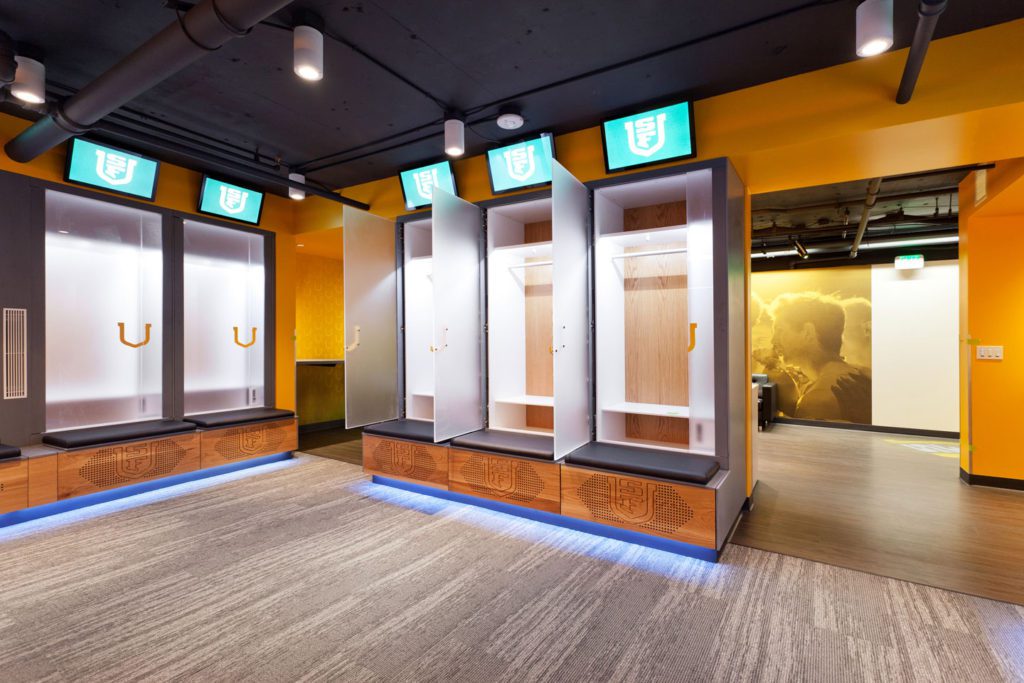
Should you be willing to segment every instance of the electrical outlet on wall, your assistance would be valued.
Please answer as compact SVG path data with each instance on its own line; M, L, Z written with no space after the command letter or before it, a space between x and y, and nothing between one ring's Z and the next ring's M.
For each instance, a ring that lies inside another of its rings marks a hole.
M976 357L979 360L1003 360L1003 346L982 346L977 346Z

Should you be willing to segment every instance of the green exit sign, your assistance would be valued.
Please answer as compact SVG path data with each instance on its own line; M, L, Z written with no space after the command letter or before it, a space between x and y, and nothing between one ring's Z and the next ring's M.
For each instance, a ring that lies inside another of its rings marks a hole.
M159 162L148 157L117 148L103 145L79 138L73 138L69 144L65 172L65 181L80 184L151 201L154 197L159 166Z
M260 222L263 205L264 193L210 177L204 175L201 187L198 210L202 213L256 225Z
M607 121L602 124L606 169L610 172L695 156L693 114L691 101L677 104Z

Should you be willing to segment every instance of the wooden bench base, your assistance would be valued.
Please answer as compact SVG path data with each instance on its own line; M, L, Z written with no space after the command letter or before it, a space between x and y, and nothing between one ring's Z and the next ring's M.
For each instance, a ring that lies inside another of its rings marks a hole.
M263 456L297 450L298 444L297 418L200 431L201 443L201 468L205 469Z
M23 459L0 462L0 514L20 510L27 506L28 494L28 461Z
M667 539L716 551L716 489L632 475L618 474L562 464L363 434L364 469L367 473L440 488L456 493L542 511Z
M60 500L193 471L200 468L200 438L198 432L170 437L141 441L129 442L73 451L63 451L58 454L58 496Z

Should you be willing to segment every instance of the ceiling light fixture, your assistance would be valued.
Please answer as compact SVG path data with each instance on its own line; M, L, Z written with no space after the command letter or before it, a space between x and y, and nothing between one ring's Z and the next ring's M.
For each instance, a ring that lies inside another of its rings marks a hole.
M289 186L288 189L288 195L291 199L299 201L303 200L306 195L305 191L300 189ZM289 173L288 178L291 181L301 183L305 183L305 175L298 173Z
M45 102L45 66L41 61L24 55L19 55L15 57L17 65L14 81L10 85L10 93L22 101L34 104L41 104Z
M801 244L799 240L794 240L793 246L797 254L801 258L806 260L809 256L808 250Z
M863 0L856 9L856 54L861 57L870 57L883 53L893 46L893 0Z
M301 78L308 81L319 81L323 79L324 73L324 39L322 31L323 21L317 16L308 12L302 14L293 30L293 71Z
M459 157L463 155L465 151L465 126L463 118L459 115L450 113L445 115L444 128L444 139L445 153L451 157Z
M516 112L510 112L512 111L499 114L496 121L497 125L504 130L516 130L520 128L524 125L524 119L522 115Z

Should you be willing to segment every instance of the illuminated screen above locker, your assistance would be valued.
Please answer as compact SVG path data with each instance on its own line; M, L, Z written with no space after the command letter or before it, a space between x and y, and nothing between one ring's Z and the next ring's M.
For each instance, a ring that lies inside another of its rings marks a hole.
M433 187L439 187L457 196L454 176L450 162L444 161L400 172L400 180L406 208L411 210L431 205L433 200Z
M73 138L69 144L64 178L69 182L84 185L151 201L154 197L160 163L156 160L118 148L102 145L79 138Z
M543 134L534 138L488 151L488 167L492 193L497 194L549 184L552 178L552 161L554 157L553 140L551 134Z
M198 207L199 213L225 218L254 225L260 224L264 198L264 193L210 177L204 176L202 182Z
M681 103L606 121L602 125L606 170L611 172L696 156L695 147L692 102Z

